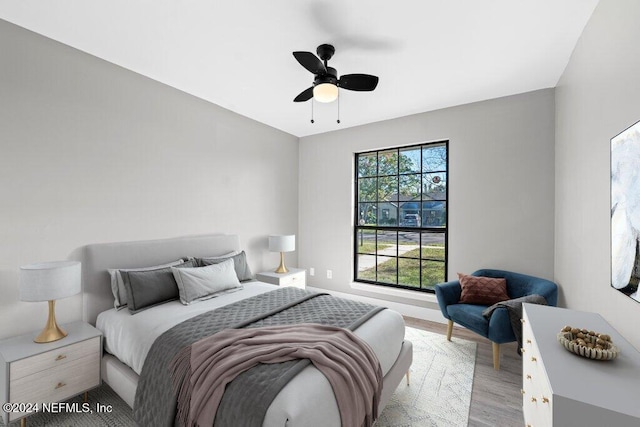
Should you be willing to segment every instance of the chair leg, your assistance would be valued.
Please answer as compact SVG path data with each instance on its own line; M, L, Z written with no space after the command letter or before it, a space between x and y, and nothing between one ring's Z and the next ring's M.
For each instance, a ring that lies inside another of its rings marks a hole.
M406 383L408 387L410 384L410 371L409 369L406 373Z
M451 341L451 337L454 323L453 320L448 320L447 333L447 340L450 341Z
M493 361L494 369L496 370L500 370L500 344L493 342L492 341L493 353Z

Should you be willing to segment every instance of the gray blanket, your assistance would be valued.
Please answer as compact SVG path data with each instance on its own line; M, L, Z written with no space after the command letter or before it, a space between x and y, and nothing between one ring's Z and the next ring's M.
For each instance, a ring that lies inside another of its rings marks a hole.
M255 327L302 323L316 323L353 329L382 309L371 305L315 293L291 287L286 287L240 301L190 319L168 330L155 341L145 361L136 393L134 408L134 418L137 424L143 426L173 426L176 418L176 394L169 368L171 362L180 350L203 338L228 328ZM308 360L293 361L273 365L261 364L241 374L227 386L225 394L220 403L215 422L216 426L235 426L240 418L245 426L260 425L271 402L288 380L309 364ZM246 390L253 390L252 395L267 395L258 402L247 398ZM228 398L234 394L245 397L241 399Z
M499 302L483 310L482 314L485 318L489 319L495 310L501 307L505 307L507 309L512 329L518 343L517 353L521 355L522 341L522 326L521 322L522 314L522 303L531 303L543 305L548 305L546 300L542 295L533 294L505 301Z

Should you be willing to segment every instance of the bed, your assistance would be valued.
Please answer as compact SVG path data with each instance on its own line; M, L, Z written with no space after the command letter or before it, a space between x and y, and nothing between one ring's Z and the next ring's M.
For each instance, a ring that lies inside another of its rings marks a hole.
M256 281L244 283L243 290L184 307L178 300L130 316L127 310L116 311L113 306L109 268L132 268L159 265L185 256L206 257L221 255L240 250L239 239L237 235L215 234L158 240L87 245L74 256L82 262L83 288L83 319L101 329L105 337L105 353L102 360L102 378L130 407L134 407L135 397L146 355L155 339L177 323L205 311L225 306L241 299L268 292L279 287ZM308 366L293 378L279 393L266 411L263 426L340 426L340 416L331 386L324 376L312 366ZM412 347L410 342L404 340L404 322L398 313L385 309L376 314L353 332L370 345L380 362L383 376L382 392L379 403L380 413L408 370L412 361Z

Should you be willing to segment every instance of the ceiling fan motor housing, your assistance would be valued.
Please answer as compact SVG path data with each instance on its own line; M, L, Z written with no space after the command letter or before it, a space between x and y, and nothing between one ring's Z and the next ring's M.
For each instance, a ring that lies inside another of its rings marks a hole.
M325 74L320 74L316 75L314 81L314 85L318 85L324 83L329 83L335 85L337 85L337 71L335 68L331 67L327 67L327 73Z

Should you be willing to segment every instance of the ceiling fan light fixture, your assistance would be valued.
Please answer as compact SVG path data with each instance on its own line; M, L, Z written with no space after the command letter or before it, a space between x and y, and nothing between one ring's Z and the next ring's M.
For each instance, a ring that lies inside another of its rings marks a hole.
M335 84L327 83L323 83L316 85L313 89L313 96L316 101L324 103L329 103L335 101L338 97L339 92L338 88Z

